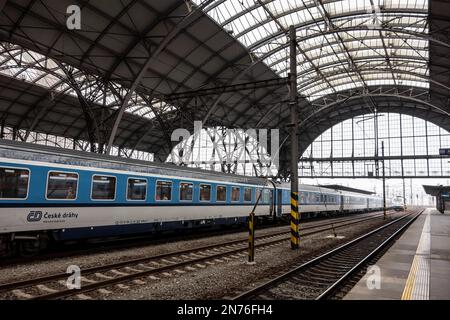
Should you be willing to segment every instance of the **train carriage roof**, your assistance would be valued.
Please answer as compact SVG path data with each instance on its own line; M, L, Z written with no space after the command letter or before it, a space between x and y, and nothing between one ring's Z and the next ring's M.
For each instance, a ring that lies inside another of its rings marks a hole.
M345 191L355 193L357 194L372 195L375 193L370 191L355 188L349 187L334 184L332 185L320 185L320 187L330 188L333 189Z
M332 194L340 195L341 193L337 190L332 189L323 187L305 184L299 184L299 190L300 192L304 191L321 193ZM286 189L290 189L290 184L288 183L284 183L280 185L282 186L281 187Z
M46 162L87 167L91 167L128 171L175 176L198 179L213 180L236 183L260 185L267 185L267 179L263 178L223 173L179 166L172 164L139 160L86 152L77 150L65 149L36 144L0 139L0 157L15 159Z

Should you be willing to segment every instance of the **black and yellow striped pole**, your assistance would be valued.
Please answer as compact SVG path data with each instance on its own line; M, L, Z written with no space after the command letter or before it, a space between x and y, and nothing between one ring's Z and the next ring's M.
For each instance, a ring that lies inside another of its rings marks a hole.
M297 67L296 56L297 58L296 49L296 31L294 26L290 26L290 71L289 75L290 79L290 97L289 101L291 120L291 130L290 134L291 142L291 168L290 172L291 184L291 249L299 249L299 222L298 197L298 162L299 158L298 145L298 115L297 92Z
M292 192L291 195L291 248L294 249L298 249L299 247L299 222L298 201L298 192Z
M261 198L262 192L260 189L259 194L257 192L257 196L254 207L249 215L248 224L249 229L248 248L248 264L255 264L255 215L255 211L258 205Z
M255 236L254 222L255 222L254 216L255 216L254 212L252 211L249 216L249 220L248 224L249 230L249 238L248 257L248 263L250 264L254 264L255 252L254 240L255 240L254 236Z

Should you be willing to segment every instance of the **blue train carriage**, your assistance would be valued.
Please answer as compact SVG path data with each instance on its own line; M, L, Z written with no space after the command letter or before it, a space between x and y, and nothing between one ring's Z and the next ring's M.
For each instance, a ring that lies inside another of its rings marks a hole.
M343 208L344 212L358 212L363 211L365 212L372 208L369 207L370 204L368 200L369 200L370 196L368 195L363 194L354 192L350 192L346 191L343 196L343 202L344 200Z
M299 211L301 214L301 218L312 218L320 215L324 215L355 212L364 212L376 210L382 208L382 200L380 197L356 192L337 190L323 187L301 184L299 187ZM281 187L282 191L282 213L289 213L290 211L289 185L284 183Z
M325 213L326 214L341 213L342 211L341 201L342 193L341 191L327 188L309 185L300 185L299 190L299 202L300 206L299 210L302 216L306 218L316 217Z
M33 253L46 246L49 241L74 240L179 229L244 224L256 201L260 200L255 212L258 219L273 219L290 213L290 186L261 178L241 176L181 167L160 163L147 162L4 140L0 140L0 251L6 252L17 249L24 254ZM312 217L323 214L364 211L374 208L367 195L299 184L299 210L302 217Z
M369 197L369 207L373 209L371 210L382 210L383 208L383 198L378 196L374 196L374 195Z
M323 187L304 185L300 185L299 193L300 201L300 208L299 210L303 216L310 217L314 217L322 214L339 213L365 212L383 209L383 205L382 198L378 196L369 194L349 191L337 190Z
M165 230L244 223L261 192L260 202L255 212L258 217L272 217L281 215L280 206L275 206L277 199L276 184L261 178L247 177L179 167L165 164L157 164L108 156L9 141L0 141L0 247L4 252L16 248L25 254L43 248L51 240L69 240L151 232Z

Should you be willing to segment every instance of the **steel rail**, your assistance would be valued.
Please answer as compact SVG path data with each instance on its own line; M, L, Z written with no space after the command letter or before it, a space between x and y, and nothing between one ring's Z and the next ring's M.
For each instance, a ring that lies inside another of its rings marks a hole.
M343 251L344 250L357 243L364 240L396 223L399 223L410 216L415 215L415 216L388 238L390 241L399 233L411 224L417 217L421 215L424 210L424 208L418 212L413 212L401 218L395 220L389 223L367 233L336 248L306 262L299 266L292 269L273 279L269 280L258 286L233 297L232 300L250 299L256 296L263 291L276 286L281 283L286 279L296 274L301 271L306 270L310 267L312 267L323 260ZM363 263L362 262L355 266L337 281L329 289L317 297L320 298L324 297L341 283ZM375 250L371 251L370 256L377 253L382 247L380 244ZM384 247L389 241L383 241ZM368 257L366 257L362 260L367 261Z
M37 296L31 299L53 299L66 297L94 290L98 288L107 286L113 283L118 283L156 273L185 266L194 264L208 260L212 260L220 258L224 256L236 254L246 250L246 245L239 248L219 253L198 258L191 259L177 263L171 263L161 267L129 274L130 275L116 277L112 279L99 281L95 283L85 285L81 290L63 290L53 293ZM221 248L241 243L245 243L247 239L243 240L236 240L174 252L171 252L153 256L134 259L94 267L83 270L83 275L90 275L100 271L107 271L132 265L159 260L172 257L177 257L188 254L198 253L216 248ZM65 272L56 274L4 284L0 286L0 293L8 292L14 289L29 287L68 277ZM325 224L318 226L310 226L302 230L320 228L302 235L305 237L335 228L340 228L369 220L381 218L383 214L379 214L371 217L367 217L358 219L354 217L345 221L327 223L333 227L319 228ZM255 248L260 248L284 242L289 238L283 238L256 244ZM261 236L258 241L283 235L288 234L288 231L284 231Z

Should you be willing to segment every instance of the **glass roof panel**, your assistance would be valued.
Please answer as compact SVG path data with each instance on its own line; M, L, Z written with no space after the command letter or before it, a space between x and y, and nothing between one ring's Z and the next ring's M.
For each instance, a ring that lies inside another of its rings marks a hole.
M298 49L298 84L299 92L313 100L328 94L357 87L380 85L429 87L429 72L427 65L429 59L427 34L428 0L243 0L213 0L204 11L231 33L254 54L261 59L280 76L285 77L289 69L289 48L286 34L290 25L294 25L297 31ZM193 0L198 5L206 0Z
M30 50L26 50L20 46L6 42L0 42L0 74L20 79L46 88L55 93L62 93L77 97L77 92L68 84L69 82L64 72L54 60ZM76 69L72 72L79 83L85 83L81 87L81 92L93 102L103 106L103 90L98 90L97 96L91 94L95 79ZM130 100L129 106L125 112L130 113L151 119L156 116L151 107L146 104L140 96ZM154 99L151 106L156 110L160 110L166 112L174 110L173 106ZM106 105L111 108L118 108L118 104L117 97L110 92L106 94ZM118 88L122 87L117 83L113 83Z

